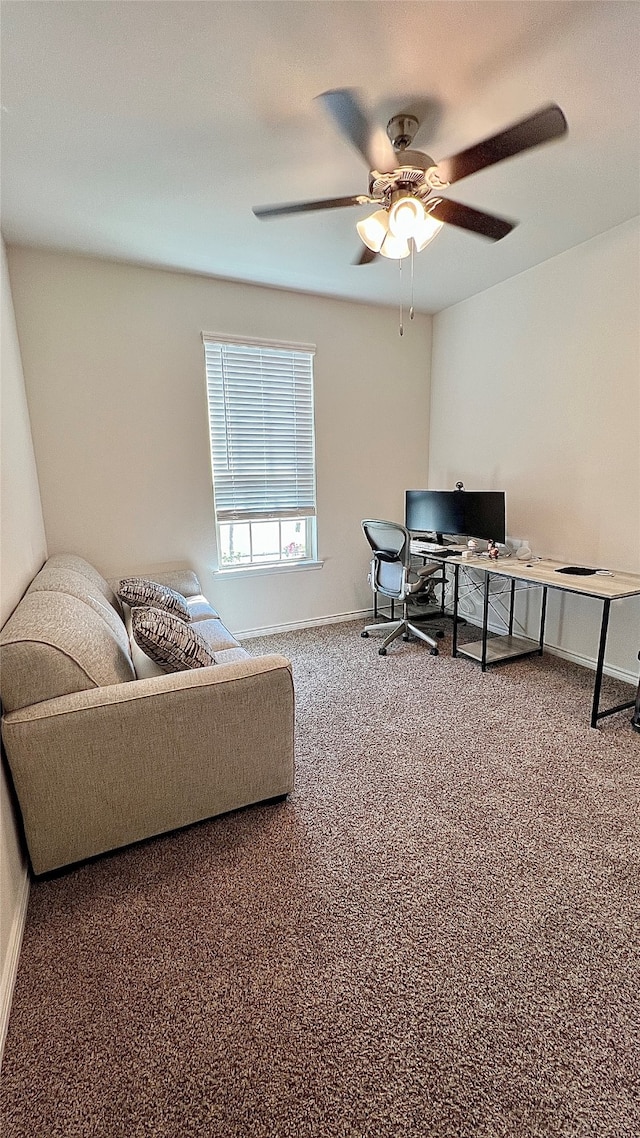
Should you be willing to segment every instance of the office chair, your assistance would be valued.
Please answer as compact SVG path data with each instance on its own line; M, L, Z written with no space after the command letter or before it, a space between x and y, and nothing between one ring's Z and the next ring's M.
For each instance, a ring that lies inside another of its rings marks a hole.
M372 550L372 557L369 577L374 595L374 612L376 611L375 598L378 593L390 598L392 602L399 601L403 607L402 619L366 626L360 636L367 638L372 631L387 630L387 635L378 651L380 655L385 656L389 645L400 636L407 642L413 635L431 645L431 655L438 655L437 641L408 620L408 604L428 589L430 576L441 568L439 564L428 565L418 572L416 580L410 580L410 534L403 525L393 522L378 520L365 520L361 523L366 538ZM440 639L444 634L440 629L436 634Z

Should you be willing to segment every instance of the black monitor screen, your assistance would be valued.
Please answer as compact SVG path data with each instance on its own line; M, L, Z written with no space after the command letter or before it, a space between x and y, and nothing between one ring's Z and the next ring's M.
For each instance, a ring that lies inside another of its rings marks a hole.
M407 529L414 532L445 534L464 534L463 491L407 490L406 495L405 524Z
M484 539L504 543L506 539L505 498L504 492L494 491L475 492L471 491L462 491L465 501L465 527L464 531L465 536Z
M407 490L406 495L405 525L411 532L457 535L504 542L506 536L505 513L505 493L501 491L469 491Z

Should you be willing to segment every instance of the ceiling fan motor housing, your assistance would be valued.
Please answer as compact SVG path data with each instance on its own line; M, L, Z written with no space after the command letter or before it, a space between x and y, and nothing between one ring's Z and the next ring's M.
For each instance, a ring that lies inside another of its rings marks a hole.
M395 150L400 151L404 150L411 145L419 125L418 119L415 116L399 114L391 118L388 123L386 128L387 134Z
M425 197L431 192L432 187L429 183L426 173L437 165L429 155L418 151L404 150L398 153L398 167L392 171L383 173L373 169L370 174L369 191L372 196L378 198L389 197L399 191L403 191Z

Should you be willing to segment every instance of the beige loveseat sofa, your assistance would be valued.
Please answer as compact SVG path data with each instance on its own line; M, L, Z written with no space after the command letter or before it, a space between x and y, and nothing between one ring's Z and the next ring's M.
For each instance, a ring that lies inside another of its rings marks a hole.
M293 789L294 696L290 662L277 655L251 657L228 631L202 593L196 575L189 571L148 575L186 596L192 618L213 652L216 665L165 675L135 647L134 654L119 601L111 586L89 562L74 555L58 554L46 561L0 634L0 692L3 706L2 737L21 813L33 871L37 874L252 803L286 795Z

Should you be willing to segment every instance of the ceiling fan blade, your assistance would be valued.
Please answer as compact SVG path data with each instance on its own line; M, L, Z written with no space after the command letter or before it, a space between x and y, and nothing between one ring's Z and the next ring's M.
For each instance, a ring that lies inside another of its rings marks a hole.
M384 131L371 125L353 89L344 88L327 91L317 96L341 132L346 137L365 160L369 170L377 170L382 173L393 171L398 165L397 157L393 148Z
M499 240L511 232L517 223L508 221L499 217L490 215L449 199L442 199L429 210L429 214L438 220L479 234L494 241Z
M353 264L358 266L370 263L378 257L378 254L366 246L364 246L360 255L360 256L354 259Z
M263 206L253 207L253 212L258 219L267 219L280 216L326 209L337 208L366 204L370 199L361 195L293 203L287 203L275 206Z
M563 135L567 130L567 124L563 112L556 104L550 104L534 114L489 138L453 156L438 163L438 174L443 182L454 183L473 173L510 157Z

